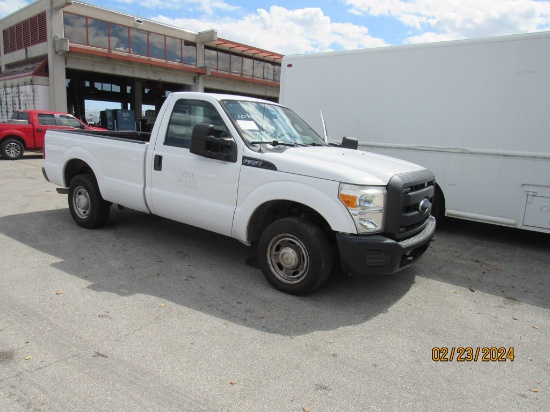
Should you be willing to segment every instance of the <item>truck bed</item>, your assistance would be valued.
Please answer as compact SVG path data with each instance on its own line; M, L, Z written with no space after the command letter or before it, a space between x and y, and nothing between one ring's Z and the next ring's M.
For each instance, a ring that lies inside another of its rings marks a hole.
M69 182L65 178L65 171L59 167L65 163L63 157L68 155L77 157L90 166L99 184L103 198L107 201L141 211L149 212L144 196L145 182L145 162L150 134L136 131L82 130L49 130L46 134L46 146L49 139L55 139L55 145L47 146L47 155L45 159L45 165L50 168L48 176L52 182L68 188Z

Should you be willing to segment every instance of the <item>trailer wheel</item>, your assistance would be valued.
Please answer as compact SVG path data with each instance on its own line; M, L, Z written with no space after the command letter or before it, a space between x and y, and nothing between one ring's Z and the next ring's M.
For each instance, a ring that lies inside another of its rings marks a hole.
M108 218L110 210L110 203L105 201L102 197L96 180L94 175L90 174L76 175L71 181L69 186L68 203L71 214L74 220L79 226L90 229L98 228L104 225Z
M1 153L4 158L11 160L15 160L19 159L23 156L24 150L24 146L18 139L12 138L6 138L1 144Z
M270 224L261 235L258 245L258 260L264 276L269 283L280 291L295 295L301 295L309 293L321 286L328 278L332 270L333 256L327 237L314 223L304 219L291 217L278 220Z

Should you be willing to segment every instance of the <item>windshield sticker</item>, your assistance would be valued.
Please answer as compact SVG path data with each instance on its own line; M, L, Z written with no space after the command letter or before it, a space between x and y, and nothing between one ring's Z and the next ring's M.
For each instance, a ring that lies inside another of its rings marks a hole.
M237 120L237 122L241 128L241 129L246 130L259 130L258 127L254 121L248 120Z

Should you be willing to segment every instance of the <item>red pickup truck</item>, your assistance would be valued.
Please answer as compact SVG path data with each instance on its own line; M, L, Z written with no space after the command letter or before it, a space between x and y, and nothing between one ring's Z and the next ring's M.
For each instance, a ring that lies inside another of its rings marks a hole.
M23 110L14 112L11 119L0 121L0 154L3 158L13 160L21 158L25 150L40 150L43 148L45 132L51 129L62 129L105 130L100 128L90 127L73 116L66 113L60 112L36 110Z

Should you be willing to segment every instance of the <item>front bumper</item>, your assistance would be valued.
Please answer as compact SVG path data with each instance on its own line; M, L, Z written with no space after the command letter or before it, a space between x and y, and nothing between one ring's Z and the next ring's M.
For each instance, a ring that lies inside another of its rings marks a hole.
M381 235L364 236L341 234L336 235L340 253L341 267L343 272L351 274L391 274L406 268L423 256L433 238L436 225L435 218L429 216L425 229L410 238L398 242Z

